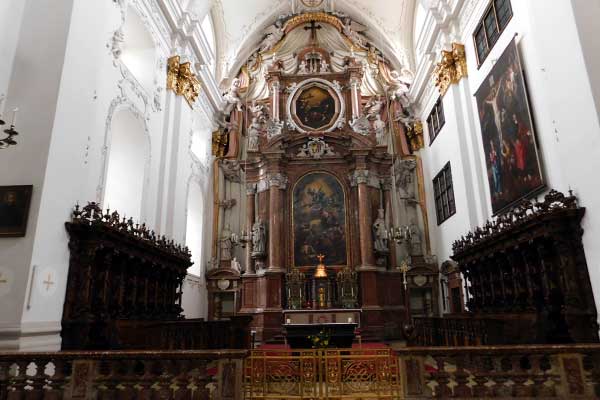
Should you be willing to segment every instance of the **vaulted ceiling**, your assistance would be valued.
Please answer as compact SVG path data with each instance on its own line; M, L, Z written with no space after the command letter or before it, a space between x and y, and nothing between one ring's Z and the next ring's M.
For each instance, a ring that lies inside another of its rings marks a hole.
M203 14L211 7L216 33L221 77L231 77L254 51L264 35L263 31L281 15L297 12L302 5L300 0L191 0L188 8L192 13ZM413 48L413 29L416 0L323 0L333 11L343 13L368 28L364 35L381 50L388 59L398 68L404 67L412 70L414 65Z

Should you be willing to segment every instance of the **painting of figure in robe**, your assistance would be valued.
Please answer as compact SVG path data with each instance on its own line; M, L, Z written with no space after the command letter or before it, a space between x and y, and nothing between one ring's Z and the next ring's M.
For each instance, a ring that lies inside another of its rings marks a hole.
M545 186L542 171L522 68L516 44L514 39L500 57L475 95L478 107L493 212L497 214L503 212L522 199L537 193Z
M329 266L341 266L347 264L346 221L345 195L341 184L332 174L318 172L308 174L301 178L294 187L293 196L294 265L298 267L307 266L314 266L318 264L316 256L320 254L325 255L324 263Z
M311 86L301 92L296 101L296 115L302 125L316 130L325 127L331 123L336 113L336 108L335 99L329 91L319 86Z

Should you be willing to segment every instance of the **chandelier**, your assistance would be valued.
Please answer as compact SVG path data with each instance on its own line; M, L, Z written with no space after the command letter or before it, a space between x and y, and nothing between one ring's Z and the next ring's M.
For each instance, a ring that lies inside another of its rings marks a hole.
M5 136L0 139L0 149L5 149L12 145L16 145L18 143L12 138L18 135L18 133L15 129L16 123L16 119L18 108L15 108L13 111L12 121L9 128L3 130ZM4 100L4 95L0 99L0 127L1 127L7 124L2 118L3 117L2 112L2 104Z

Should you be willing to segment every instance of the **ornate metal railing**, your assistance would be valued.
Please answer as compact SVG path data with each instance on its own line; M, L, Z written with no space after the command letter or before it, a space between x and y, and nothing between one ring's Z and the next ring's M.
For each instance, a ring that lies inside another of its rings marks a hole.
M553 399L596 399L600 394L600 345L566 345L556 346L548 345L530 346L501 346L410 348L398 350L403 385L401 398L418 399L434 397L441 398L520 398L518 397Z
M253 350L245 361L244 372L244 391L246 400L261 399L400 399L400 374L397 358L391 349L308 349L306 350Z
M242 361L248 353L243 350L206 350L200 351L94 352L14 353L0 353L0 400L15 399L190 399L240 399L241 387Z

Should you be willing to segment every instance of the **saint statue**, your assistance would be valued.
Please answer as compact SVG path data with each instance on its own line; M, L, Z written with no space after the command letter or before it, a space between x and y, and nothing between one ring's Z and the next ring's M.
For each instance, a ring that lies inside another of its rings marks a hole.
M412 255L421 255L422 253L421 236L421 232L419 227L414 220L411 220L411 224L409 225L410 239L410 246Z
M302 60L299 65L298 69L298 73L299 75L308 74L309 72L307 68L307 64L305 60Z
M261 256L265 254L266 248L266 228L264 224L258 219L253 225L252 230L252 256Z
M381 253L385 253L389 252L389 248L388 244L389 240L387 229L384 217L384 209L378 209L378 218L374 221L373 226L374 245L375 251Z
M221 254L220 257L221 261L230 261L232 258L232 249L233 245L232 238L232 233L230 230L229 224L226 224L222 232L220 239L219 238Z
M325 59L322 59L320 63L320 73L325 73L329 72L329 65Z
M375 122L373 123L373 127L375 131L376 135L376 141L378 146L385 145L385 137L386 125L379 114L378 115L377 113Z
M372 97L365 106L363 113L369 120L375 119L377 115L380 115L383 109L384 103L380 97Z
M253 117L250 125L248 129L248 151L258 151L259 145L259 136L261 125L258 120L257 117Z
M234 78L228 91L224 95L224 99L227 104L223 113L227 116L229 116L235 107L238 111L242 111L242 102L239 96L239 90L241 86L241 81L238 77Z

